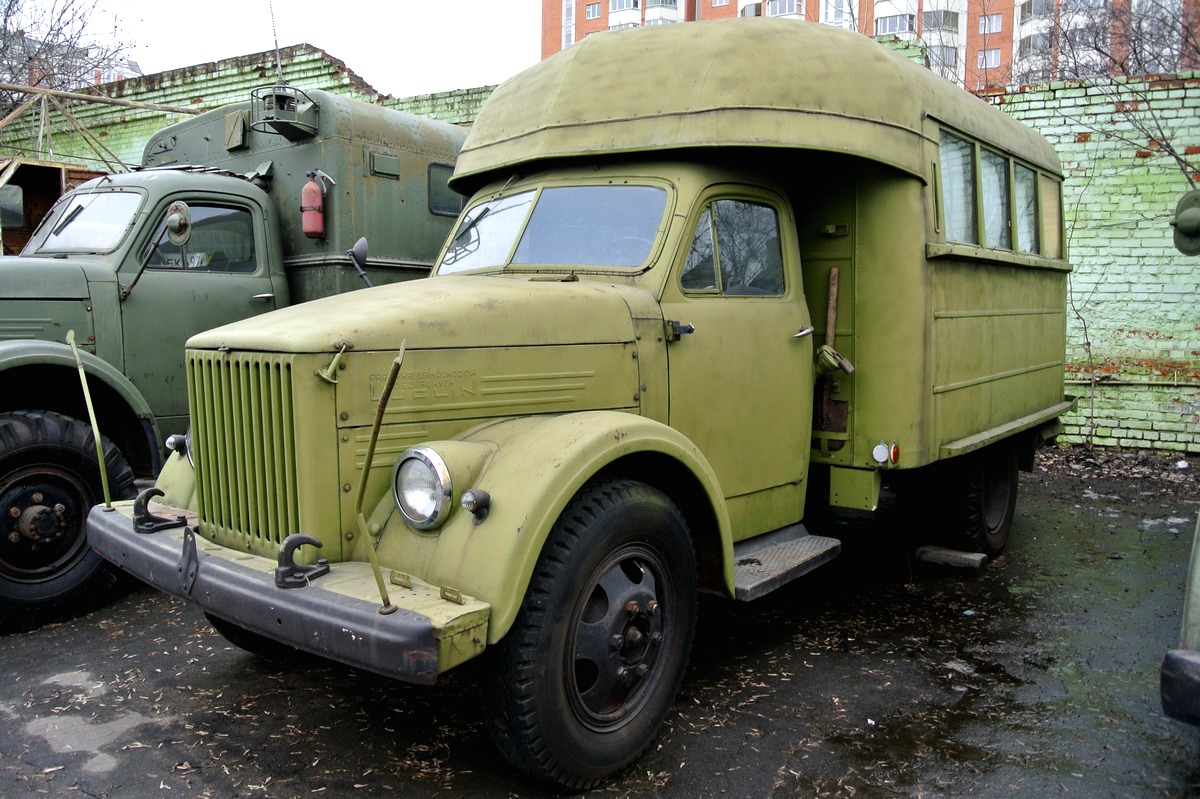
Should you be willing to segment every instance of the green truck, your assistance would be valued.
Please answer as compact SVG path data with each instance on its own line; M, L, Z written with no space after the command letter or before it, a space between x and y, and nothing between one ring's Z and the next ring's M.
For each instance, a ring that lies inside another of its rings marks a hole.
M633 762L652 742L678 691L692 643L699 591L752 601L837 556L841 543L817 526L830 507L873 509L886 489L913 499L926 531L956 548L996 554L1010 536L1020 467L1030 468L1036 447L1058 434L1072 399L1064 395L1066 285L1060 161L1043 137L927 70L856 33L790 20L751 18L605 32L588 38L498 86L469 132L450 185L472 195L428 280L331 298L201 333L187 343L192 445L171 458L157 484L133 502L92 509L88 538L104 558L160 588L197 604L226 638L261 655L304 650L389 677L422 684L487 651L486 718L499 749L527 773L560 786L585 789ZM640 75L682 78L667 91Z
M146 145L143 169L94 178L62 196L17 255L0 260L0 439L0 627L16 630L56 614L94 607L112 585L116 572L87 547L84 524L89 507L103 500L103 485L75 357L65 338L73 330L104 440L107 481L115 497L131 497L137 477L151 482L162 468L165 438L186 432L188 416L183 344L194 332L365 285L345 253L358 235L371 235L376 256L365 268L370 282L383 283L425 277L463 203L447 184L466 131L459 127L323 92L278 85L254 90L249 100L211 110L159 130Z

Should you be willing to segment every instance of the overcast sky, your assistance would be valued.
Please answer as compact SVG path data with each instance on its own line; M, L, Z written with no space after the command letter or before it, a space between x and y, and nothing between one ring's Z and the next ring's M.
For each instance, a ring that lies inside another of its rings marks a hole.
M363 0L273 0L194 0L184 3L167 3L160 0L99 0L94 29L133 45L128 50L145 75L274 48L276 33L280 47L308 42L339 59L376 90L399 97L499 83L540 60L540 0L393 0L386 2Z

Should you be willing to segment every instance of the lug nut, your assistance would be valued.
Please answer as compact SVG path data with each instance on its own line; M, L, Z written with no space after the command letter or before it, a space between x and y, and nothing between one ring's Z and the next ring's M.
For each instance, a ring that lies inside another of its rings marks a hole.
M21 537L19 533L14 531L9 534L8 537L9 542L14 544L19 542Z
M658 612L659 605L657 601L652 600L646 604L646 612L650 615L654 615Z
M635 671L638 677L643 679L647 676L649 672L649 668L647 664L642 663L637 666Z
M9 513L10 517L15 518L19 518L21 514L20 508L14 506L10 508Z
M610 644L613 650L618 650L624 645L624 640L622 636L618 634L619 635L613 635L610 640Z
M44 501L44 495L40 492L35 492L31 497L32 501L39 504Z
M635 601L629 601L625 607L626 611L631 614L635 614L639 612L640 608L639 604Z

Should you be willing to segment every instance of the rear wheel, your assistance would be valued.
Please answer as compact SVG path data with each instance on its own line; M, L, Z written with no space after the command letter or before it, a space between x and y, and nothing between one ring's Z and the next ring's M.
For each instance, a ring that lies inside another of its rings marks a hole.
M595 484L576 497L564 512L546 542L514 625L499 646L494 685L489 697L490 730L500 750L521 770L560 786L575 789L589 788L635 760L652 742L678 691L690 650L697 611L697 572L694 552L682 514L664 494L641 483L624 481Z
M0 631L24 630L50 618L90 610L111 598L120 573L87 546L85 519L93 506L104 501L103 486L92 427L76 419L51 412L13 412L0 414ZM102 441L110 494L115 499L131 498L134 492L134 474L120 451L107 438Z
M1001 554L1008 541L1014 516L1018 490L1019 475L1016 448L1002 443L972 455L961 466L958 494L960 504L954 522L953 534L960 548L993 556Z

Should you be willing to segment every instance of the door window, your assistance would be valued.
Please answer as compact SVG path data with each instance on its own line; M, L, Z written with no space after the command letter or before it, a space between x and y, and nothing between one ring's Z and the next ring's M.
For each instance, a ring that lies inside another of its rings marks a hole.
M174 245L167 235L165 215L161 222L148 248L154 248L147 266L153 269L175 269L193 272L253 273L257 268L253 216L247 209L221 206L191 205L191 236L185 245Z
M681 277L682 288L687 292L713 293L728 296L782 296L784 289L783 265L777 212L772 206L741 200L724 199L710 203L704 210L698 223Z

